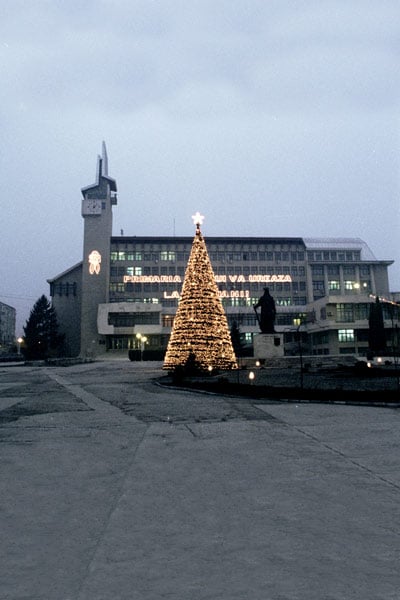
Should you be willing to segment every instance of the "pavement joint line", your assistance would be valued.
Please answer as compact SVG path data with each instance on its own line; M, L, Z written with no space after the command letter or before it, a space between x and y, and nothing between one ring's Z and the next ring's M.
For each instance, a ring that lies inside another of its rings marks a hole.
M91 568L95 560L100 548L103 543L113 515L117 509L121 499L124 494L126 481L132 468L132 467L136 460L136 456L151 426L146 426L143 431L142 435L134 450L131 461L129 463L125 471L124 477L120 479L118 490L115 496L114 501L110 507L101 532L99 534L95 545L91 554L86 563L85 572L78 587L76 595L76 600L79 600L82 596L86 582L91 576L92 572Z
M112 405L91 393L85 390L78 384L71 383L66 379L53 372L49 369L45 369L45 374L51 379L63 387L72 394L72 395L81 400L90 408L96 411L110 415L122 416L122 411L118 408Z
M300 433L318 443L333 453L338 455L361 470L365 471L367 473L375 478L380 480L385 483L398 490L400 490L400 485L378 474L369 468L355 460L336 448L322 441L318 438L296 426L289 423L286 423Z

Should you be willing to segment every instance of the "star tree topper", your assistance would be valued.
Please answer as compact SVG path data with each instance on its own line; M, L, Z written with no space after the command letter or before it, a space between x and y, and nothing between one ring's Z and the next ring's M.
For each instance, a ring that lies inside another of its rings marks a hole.
M199 213L199 211L197 211L195 215L192 216L193 221L197 228L198 229L200 229L200 225L202 225L203 224L204 216Z

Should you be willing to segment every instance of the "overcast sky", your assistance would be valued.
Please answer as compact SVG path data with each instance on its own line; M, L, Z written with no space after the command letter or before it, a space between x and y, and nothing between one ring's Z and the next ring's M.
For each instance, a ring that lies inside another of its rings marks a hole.
M400 289L400 189L399 92L400 4L398 0L29 0L0 0L0 99L1 237L0 300L18 308L18 336L34 302L43 293L50 294L46 280L82 260L81 188L95 181L96 158L105 139L109 158L109 174L117 180L119 199L114 211L114 234L137 235L194 235L191 215L198 210L205 215L203 235L362 237L378 258L396 260L389 270L392 291Z

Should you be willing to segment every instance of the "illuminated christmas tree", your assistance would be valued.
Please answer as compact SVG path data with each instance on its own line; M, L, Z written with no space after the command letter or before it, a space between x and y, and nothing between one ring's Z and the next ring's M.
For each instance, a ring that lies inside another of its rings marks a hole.
M200 230L203 218L198 212L192 217L196 226L196 231L184 279L181 296L174 322L165 358L164 368L169 370L190 365L204 371L218 369L228 370L238 368L232 344L226 316L222 304L204 239Z

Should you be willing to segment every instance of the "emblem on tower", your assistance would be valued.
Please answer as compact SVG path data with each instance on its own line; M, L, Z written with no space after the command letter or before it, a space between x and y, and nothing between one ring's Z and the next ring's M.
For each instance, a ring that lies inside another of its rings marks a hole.
M89 272L92 276L94 274L98 275L100 273L101 265L100 267L101 261L101 255L97 250L93 250L89 255L88 257L89 267Z

